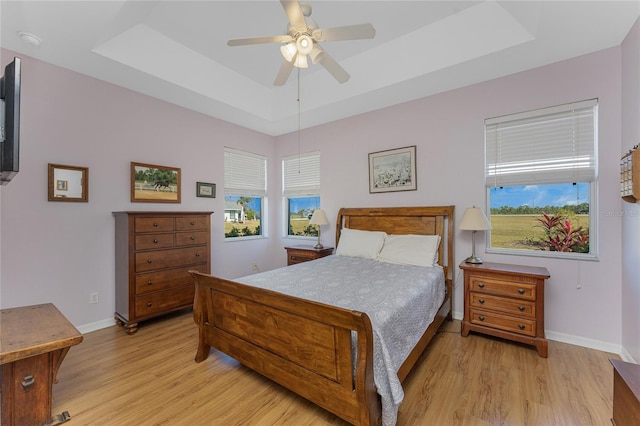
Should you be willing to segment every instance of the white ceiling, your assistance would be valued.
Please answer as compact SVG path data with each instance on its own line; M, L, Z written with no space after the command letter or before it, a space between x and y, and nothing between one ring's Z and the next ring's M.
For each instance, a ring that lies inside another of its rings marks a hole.
M288 18L278 0L239 1L1 1L0 5L2 47L270 135L278 135L294 131L298 128L297 74L295 69L286 85L276 88L272 83L283 60L277 43L228 48L227 39L284 34ZM323 47L351 74L351 79L341 86L319 64L300 71L301 127L305 128L604 49L619 46L640 14L640 0L566 1L338 1L314 0L312 18L323 28L371 22L377 30L375 39L321 43ZM26 44L17 34L21 31L31 33L43 39L39 47Z

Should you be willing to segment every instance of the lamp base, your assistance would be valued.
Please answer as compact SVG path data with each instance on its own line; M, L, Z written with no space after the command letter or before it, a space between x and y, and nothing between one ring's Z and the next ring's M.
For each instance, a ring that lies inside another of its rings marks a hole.
M312 247L315 249L322 249L325 247L320 243L318 242L317 244Z
M482 264L483 262L484 261L480 258L473 255L463 260L466 262L464 263L477 264Z

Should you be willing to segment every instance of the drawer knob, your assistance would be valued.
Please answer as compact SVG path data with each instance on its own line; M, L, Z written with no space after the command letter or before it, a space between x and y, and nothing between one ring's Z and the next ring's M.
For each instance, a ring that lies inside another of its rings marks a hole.
M521 330L524 330L525 328L526 327L522 324L518 324L518 328Z
M480 321L484 321L485 319L485 317L481 315L478 317Z
M525 310L525 307L521 305L518 306L519 311L521 311L521 312Z
M519 290L518 288L518 293L522 295L523 294L525 293L525 290L521 288Z
M196 239L194 238L196 237L192 236L190 238L192 241Z
M147 283L148 285L152 285L153 283L150 279Z
M151 264L152 263L152 259L147 259L147 263Z
M483 283L478 283L478 287L483 288L485 287L485 284Z
M32 375L28 375L26 376L25 376L22 382L21 381L22 386L26 389L33 385L35 382L35 380L33 376Z
M190 222L191 225L195 225L195 222L193 221Z
M195 255L196 257L200 257L201 256L200 253L196 253Z
M478 302L481 304L484 304L485 303L485 299L481 298L479 300L478 298Z
M296 260L297 259L296 256L291 256L290 259L292 260Z
M153 243L157 244L159 242L156 238L155 240L154 238Z
M151 307L152 305L151 301L150 303L149 301L147 304L148 307Z
M153 227L157 227L160 225L157 223L153 223Z

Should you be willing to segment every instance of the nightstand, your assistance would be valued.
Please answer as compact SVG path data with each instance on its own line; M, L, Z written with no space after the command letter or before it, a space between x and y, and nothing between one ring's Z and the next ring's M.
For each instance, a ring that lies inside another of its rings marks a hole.
M286 247L285 248L287 251L287 264L288 266L296 264L321 258L333 254L333 247L325 247L321 249L316 249L312 246L302 245Z
M544 332L544 283L550 276L547 268L494 263L470 264L464 262L459 266L464 272L464 315L461 334L466 337L472 331L494 336L535 346L540 356L546 358L548 353L548 345Z

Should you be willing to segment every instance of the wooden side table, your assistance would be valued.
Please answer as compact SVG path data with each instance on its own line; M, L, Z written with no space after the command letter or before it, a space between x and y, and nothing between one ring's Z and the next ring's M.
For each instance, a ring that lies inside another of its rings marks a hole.
M52 385L57 382L56 377L60 366L70 347L82 343L83 337L78 331L60 312L54 305L46 304L4 309L0 311L0 327L2 331L0 339L0 361L2 378L1 389L1 407L2 411L1 422L2 426L13 426L42 425L52 421Z
M535 346L540 356L548 357L548 345L544 331L544 283L550 276L547 268L494 263L470 264L464 262L459 266L464 272L464 315L461 334L466 337L470 330Z
M614 359L609 359L614 369L613 408L613 414L612 421L613 425L618 426L636 425L640 419L640 365L630 363Z
M296 264L321 258L333 254L333 247L325 247L321 249L316 249L312 246L306 245L298 245L296 246L284 247L287 252L287 264L288 266Z

